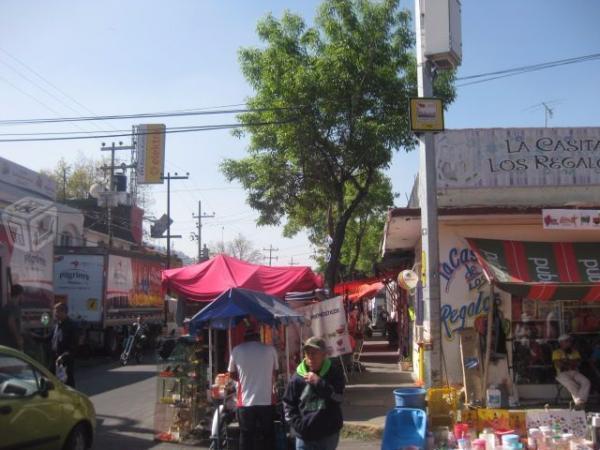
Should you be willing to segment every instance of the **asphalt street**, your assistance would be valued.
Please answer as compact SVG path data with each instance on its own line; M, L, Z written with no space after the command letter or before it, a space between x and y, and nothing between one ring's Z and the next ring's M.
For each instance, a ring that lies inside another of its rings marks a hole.
M100 362L97 366L80 368L76 374L77 388L88 395L93 402L96 409L98 424L93 450L135 450L160 449L171 450L195 448L206 448L197 446L191 447L178 444L158 443L153 440L154 423L153 418L156 393L156 366L152 364L145 364L120 367L116 363ZM338 448L342 450L375 450L380 448L380 443L343 440Z

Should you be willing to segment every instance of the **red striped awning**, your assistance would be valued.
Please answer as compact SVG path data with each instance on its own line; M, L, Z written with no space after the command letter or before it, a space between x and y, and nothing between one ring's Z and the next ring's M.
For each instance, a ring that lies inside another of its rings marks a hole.
M467 238L469 245L474 252L488 279L501 289L517 296L538 300L569 300L600 301L600 243L533 242L480 239Z

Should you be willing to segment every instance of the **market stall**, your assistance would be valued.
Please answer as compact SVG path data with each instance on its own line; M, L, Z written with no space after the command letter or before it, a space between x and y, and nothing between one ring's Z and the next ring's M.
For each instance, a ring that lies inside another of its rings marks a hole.
M231 353L232 342L231 333L232 327L241 322L252 320L262 325L271 328L271 337L278 333L278 328L284 327L285 357L286 376L278 378L276 389L279 395L282 395L286 380L290 379L290 352L287 331L288 326L292 324L302 325L304 321L304 315L294 311L277 298L267 294L246 289L232 288L223 293L190 320L190 335L200 335L203 329L208 328L209 348L213 348L212 335L212 329L223 329L228 330L229 355ZM225 386L219 385L218 381L227 379L228 374L218 374L214 378L217 383L213 385L211 390L218 409L214 416L213 435L218 443L221 438L221 427L220 422L222 413L227 411L227 405L220 405L221 401L225 402L226 390ZM208 372L213 380L213 365L211 356ZM261 336L263 341L267 340L263 329ZM273 342L276 350L280 350L280 346Z
M169 290L189 300L204 302L211 301L230 288L244 288L271 295L283 299L288 292L299 291L310 291L322 287L323 280L308 267L302 266L287 266L275 267L252 264L220 253L206 262L175 269L162 271L162 285L164 290Z

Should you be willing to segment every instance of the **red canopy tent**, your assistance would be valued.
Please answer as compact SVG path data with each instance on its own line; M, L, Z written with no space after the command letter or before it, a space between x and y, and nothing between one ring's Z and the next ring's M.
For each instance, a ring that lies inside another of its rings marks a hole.
M352 302L356 302L365 298L374 297L378 292L382 290L385 286L382 282L375 282L370 284L368 283L363 284L359 287L358 291L354 293L349 295L348 297Z
M251 264L226 255L220 254L205 262L181 268L166 270L162 272L162 285L165 290L169 288L173 291L191 300L200 301L211 301L230 288L243 288L266 293L283 299L287 291L307 291L322 287L322 279L308 267L297 266L283 267L274 267Z

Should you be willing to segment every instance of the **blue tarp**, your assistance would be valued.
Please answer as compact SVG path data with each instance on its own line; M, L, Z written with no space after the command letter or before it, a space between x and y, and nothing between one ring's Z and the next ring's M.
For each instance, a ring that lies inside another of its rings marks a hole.
M257 321L270 325L297 323L303 323L304 316L290 308L277 298L268 294L240 288L231 288L223 293L190 320L190 333L194 335L202 328L209 325L219 329L227 329L230 324L234 325L247 316L253 316Z

